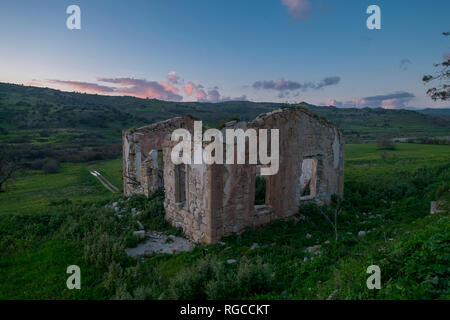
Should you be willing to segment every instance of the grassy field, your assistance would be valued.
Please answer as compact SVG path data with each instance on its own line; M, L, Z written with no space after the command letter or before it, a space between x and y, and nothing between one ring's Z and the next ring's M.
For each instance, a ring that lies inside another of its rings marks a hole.
M131 215L119 220L105 204L120 200L122 195L108 193L86 170L92 165L118 187L121 181L121 160L82 164L67 164L59 174L49 175L33 171L20 176L9 193L0 196L0 299L22 298L31 299L182 299L325 299L330 296L334 299L450 299L450 219L448 213L429 215L430 201L449 198L450 182L450 146L396 144L396 150L381 150L372 144L346 146L345 196L343 201L324 208L313 206L302 207L294 220L273 222L261 230L250 230L242 235L225 237L222 244L195 247L193 251L173 255L161 254L139 261L126 257L123 250L137 240L130 238L134 221ZM178 232L164 222L161 193L150 198L134 197L124 203L127 209L134 207L143 212L142 221L147 229L159 229L169 233ZM82 271L82 290L69 291L65 286L65 267L78 264ZM382 289L373 291L366 288L367 267L374 264L381 267ZM332 215L337 206L341 208L336 242L334 231L322 214ZM321 245L320 254L309 254L304 249L314 245ZM226 264L227 259L237 259L235 264ZM259 243L259 248L251 250L252 243ZM358 236L359 231L364 231L366 236ZM57 202L50 206L49 199Z
M10 186L8 193L0 193L0 214L11 213L30 214L48 212L54 210L57 205L64 201L70 201L75 202L108 199L112 197L111 192L104 188L98 180L88 172L95 169L103 175L117 187L122 191L122 162L121 159L88 163L71 164L63 163L60 173L48 174L40 170L29 170L19 173Z

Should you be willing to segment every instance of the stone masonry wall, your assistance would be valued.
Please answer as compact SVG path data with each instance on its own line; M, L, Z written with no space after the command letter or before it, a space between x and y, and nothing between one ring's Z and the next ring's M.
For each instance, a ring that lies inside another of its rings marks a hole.
M333 194L343 196L344 158L344 143L342 133L333 125L306 110L289 108L260 115L250 123L228 123L226 128L279 129L280 157L279 172L275 175L266 177L266 200L264 205L254 206L256 176L259 174L260 166L245 164L182 165L181 169L172 163L170 154L173 147L177 142L170 141L170 134L175 128L184 127L193 133L193 118L189 116L182 118L176 118L134 131L124 131L124 194L142 193L147 195L155 185L154 160L152 150L162 150L163 157L166 219L173 225L182 227L186 235L194 241L202 243L214 243L223 236L242 232L247 228L257 227L274 220L288 218L297 213L299 206L312 201L321 204L328 204ZM248 145L246 158L248 163ZM270 153L270 138L268 148Z

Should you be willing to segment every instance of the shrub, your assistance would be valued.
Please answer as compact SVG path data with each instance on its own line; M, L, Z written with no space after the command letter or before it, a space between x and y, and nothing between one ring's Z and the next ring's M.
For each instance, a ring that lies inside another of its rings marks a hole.
M395 147L392 136L388 135L385 135L377 137L376 142L379 149L394 150L395 150Z
M60 170L60 165L58 161L51 159L53 160L50 160L46 161L42 168L45 172L50 174L59 172Z
M45 160L43 159L37 159L33 161L31 165L32 169L37 170L42 170L42 169L45 164Z
M267 293L271 289L273 277L269 265L263 263L261 257L256 257L254 261L243 259L239 261L238 265L229 265L214 258L204 258L198 261L196 265L181 271L171 280L169 291L169 295L175 299L238 299L247 298L259 294Z

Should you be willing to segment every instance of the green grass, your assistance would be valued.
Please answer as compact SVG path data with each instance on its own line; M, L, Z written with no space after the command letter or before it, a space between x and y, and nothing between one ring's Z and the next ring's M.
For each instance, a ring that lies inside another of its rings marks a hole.
M123 189L123 180L122 176L123 174L122 169L123 165L122 158L117 159L98 162L91 166L95 170L97 171L109 180L111 183L122 191Z
M390 165L395 166L409 164L416 166L423 164L428 165L439 163L450 159L450 147L443 145L424 145L408 143L395 143L395 150L390 150L380 149L374 144L350 144L346 145L346 165L380 165L384 167ZM386 154L383 159L382 154Z
M90 299L101 298L104 294L104 290L100 285L101 281L102 272L94 267L90 266L84 262L82 250L68 243L54 240L47 240L38 247L25 252L20 252L5 256L0 256L0 279L2 279L0 286L0 299ZM66 286L66 281L69 274L65 273L69 264L74 265L78 265L82 271L81 277L83 284L83 290L69 290Z
M103 174L118 188L122 190L122 163L120 159L91 163L86 163L74 164L64 163L60 172L52 174L48 174L40 170L29 170L19 173L9 186L9 191L5 193L0 193L0 214L11 213L29 213L29 214L46 212L54 210L53 204L66 200L75 201L92 201L110 198L111 194L96 178L89 173L88 169L93 168Z
M10 208L0 215L0 299L22 298L69 299L125 299L191 298L302 299L324 299L333 294L334 299L450 299L450 245L448 238L450 231L450 217L448 213L429 215L430 202L439 198L450 200L450 147L412 144L396 144L396 150L388 151L380 150L373 144L346 146L345 197L341 205L342 211L338 219L338 242L334 241L334 230L321 215L334 213L334 205L328 207L306 206L301 208L296 220L274 222L263 228L223 238L225 244L199 245L191 251L172 255L158 254L141 262L124 256L124 247L133 241L130 237L134 221L130 214L117 220L112 209L105 208L105 204L123 198L100 189L88 195L78 191L65 196L84 201L57 205L50 212L46 202L28 200L29 196L38 197L40 193L51 194L64 187L63 182L41 183L34 177L43 173L30 172L22 177L25 188L22 201L30 204L32 209L11 213ZM79 183L96 188L96 181L87 173L86 166L92 166L117 185L121 179L121 160L117 160L79 165L67 165L59 175L72 186ZM170 233L178 232L165 223L161 195L155 195L151 200L136 196L125 202L128 209L134 207L143 212L141 219L146 228L157 229ZM82 269L82 290L70 291L65 288L66 267L77 263ZM366 286L367 267L374 264L381 267L382 290L368 290ZM11 190L11 199L2 203L9 207L18 206L19 191ZM304 249L317 244L322 246L320 255L308 254ZM255 241L260 247L254 250L249 249ZM237 259L235 264L226 264L227 259ZM359 237L358 231L365 231L367 236Z

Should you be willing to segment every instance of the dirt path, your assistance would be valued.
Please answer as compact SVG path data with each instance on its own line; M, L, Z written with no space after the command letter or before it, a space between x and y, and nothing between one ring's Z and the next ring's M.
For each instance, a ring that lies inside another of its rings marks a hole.
M91 175L92 175L100 181L100 183L112 193L119 192L119 189L115 186L108 180L97 171L90 168L88 169Z

